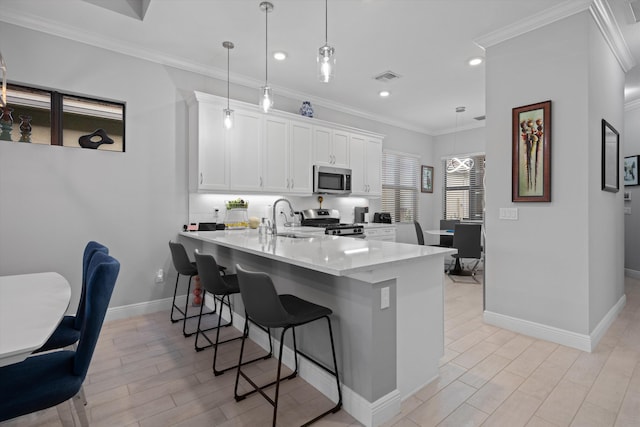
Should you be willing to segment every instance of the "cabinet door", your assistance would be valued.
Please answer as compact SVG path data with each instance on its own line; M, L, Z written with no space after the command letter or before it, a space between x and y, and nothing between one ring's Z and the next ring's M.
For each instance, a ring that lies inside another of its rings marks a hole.
M349 150L350 167L352 171L352 195L367 195L366 176L365 153L366 142L363 136L353 134L350 139Z
M349 168L349 141L350 137L349 133L340 131L334 131L332 137L332 146L333 166L340 167Z
M268 191L287 192L290 187L290 181L288 164L290 164L289 153L289 124L288 120L283 119L271 116L265 116L264 121L263 159L263 175L264 181L263 190Z
M230 183L230 189L234 191L259 191L262 186L262 167L261 114L243 111L235 111L234 116L234 126L229 132L230 137L228 147L230 155L229 163Z
M366 144L366 155L365 160L367 192L369 196L381 196L382 192L381 187L381 170L382 148L382 141L378 139L367 139Z
M333 165L332 140L332 129L318 126L313 126L313 138L314 160L314 164L327 165Z
M192 138L191 144L198 156L194 161L197 166L195 173L196 190L229 190L229 177L227 165L227 155L225 130L222 121L222 115L219 105L203 102L198 102L191 107L190 122Z
M290 124L290 137L289 141L290 145L289 175L290 183L289 192L300 194L311 194L313 190L312 175L312 168L313 162L312 157L313 147L312 126L308 124L292 121Z

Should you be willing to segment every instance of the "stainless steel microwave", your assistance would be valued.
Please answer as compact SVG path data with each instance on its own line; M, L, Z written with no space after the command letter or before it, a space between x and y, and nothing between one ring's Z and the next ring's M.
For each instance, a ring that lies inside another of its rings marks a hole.
M332 167L328 166L314 165L313 168L313 181L314 193L327 194L351 194L351 177L352 173L351 169Z

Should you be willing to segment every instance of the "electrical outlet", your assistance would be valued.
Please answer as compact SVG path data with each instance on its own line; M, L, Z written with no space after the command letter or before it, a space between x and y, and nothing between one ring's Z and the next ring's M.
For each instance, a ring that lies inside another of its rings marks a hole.
M390 305L390 292L389 287L385 287L381 288L381 309L385 309L389 307Z
M164 273L163 269L160 269L156 272L155 283L163 283L164 281Z

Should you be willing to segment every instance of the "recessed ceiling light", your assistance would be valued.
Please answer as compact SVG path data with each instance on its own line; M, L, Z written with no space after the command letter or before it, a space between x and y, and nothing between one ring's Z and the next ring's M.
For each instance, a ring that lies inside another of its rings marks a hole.
M384 90L379 92L379 96L385 98L383 97L388 97L390 96L390 92L386 90Z
M483 59L479 57L476 57L469 60L468 63L471 66L475 66L480 65L483 61Z
M274 59L281 61L285 60L287 58L287 54L284 52L278 51L273 54Z

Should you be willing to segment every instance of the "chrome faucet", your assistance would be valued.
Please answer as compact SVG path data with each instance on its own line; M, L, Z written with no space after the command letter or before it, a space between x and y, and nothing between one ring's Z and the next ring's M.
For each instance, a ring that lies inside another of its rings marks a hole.
M280 198L275 201L272 206L273 211L272 214L273 221L271 229L273 235L277 235L277 225L276 208L278 203L282 201L286 202L289 206L292 218L294 215L294 211L292 206L289 200L285 198Z

